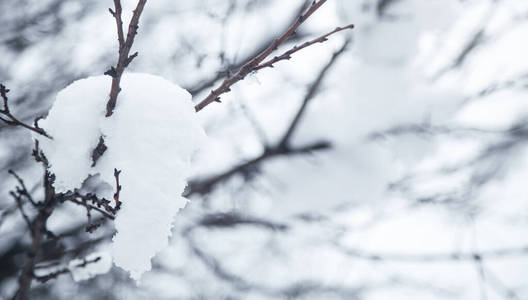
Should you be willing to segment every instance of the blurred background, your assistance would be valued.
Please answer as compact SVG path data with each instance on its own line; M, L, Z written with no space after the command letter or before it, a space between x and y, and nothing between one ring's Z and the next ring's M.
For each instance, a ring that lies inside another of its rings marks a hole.
M170 246L153 259L153 268L137 286L120 268L84 281L75 282L69 273L43 283L33 282L32 299L376 299L528 299L528 193L525 189L528 176L528 40L528 2L519 0L330 0L315 13L277 53L341 26L354 22L355 30L335 34L325 43L314 45L269 68L250 75L228 93L199 113L210 143L195 158L193 175L186 193L191 201L175 220ZM180 1L158 0L147 2L133 49L140 54L126 70L160 75L188 89L198 102L227 75L235 71L285 30L311 2L300 0L214 0ZM107 11L113 1L79 0L1 0L0 5L0 81L9 88L12 113L28 122L47 114L57 92L77 79L101 74L118 60L115 21ZM38 200L42 195L42 171L31 156L32 140L28 131L0 124L0 298L10 299L17 290L17 278L32 240L10 192L17 183L6 170L15 169ZM57 236L44 241L36 272L41 275L68 265L70 260L108 249L114 229L110 221L93 233L85 233L86 210L66 202L48 219L48 228ZM351 41L348 48L325 73L321 72L348 37ZM137 1L122 0L124 21L127 25ZM278 147L289 128L294 127L286 149ZM316 85L317 91L313 96L308 92ZM300 121L292 123L300 111Z

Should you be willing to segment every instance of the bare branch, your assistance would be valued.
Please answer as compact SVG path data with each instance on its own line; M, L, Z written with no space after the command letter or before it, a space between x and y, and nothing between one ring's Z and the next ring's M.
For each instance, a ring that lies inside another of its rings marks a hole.
M211 91L208 96L201 101L195 106L195 111L199 111L214 101L219 102L220 97L218 96L230 91L230 87L236 83L244 79L249 73L256 71L256 67L283 43L291 36L292 36L298 27L326 2L326 0L322 0L318 1L314 1L307 11L298 18L280 37L276 39L263 51L240 68L239 71L225 79L219 87ZM350 24L342 29L350 28Z
M21 300L29 299L29 294L31 286L31 283L34 277L34 269L37 262L37 256L41 250L44 235L50 233L46 228L46 223L56 204L55 190L53 187L54 176L47 170L45 170L44 183L45 190L44 192L45 198L38 210L38 213L30 224L32 241L27 255L27 259L22 269L18 279L19 287L14 299Z
M21 196L22 196L26 197L29 202L35 207L39 206L38 205L33 199L33 198L26 187L24 182L22 178L12 170L8 170L8 173L12 175L18 182L20 187L18 187L16 192Z
M119 58L116 66L112 67L110 71L104 73L112 77L112 83L109 101L107 102L106 113L106 118L112 115L116 105L118 95L120 91L120 82L122 74L125 69L138 54L137 52L129 56L129 54L133 44L136 33L137 34L139 19L147 0L139 0L135 10L133 11L133 15L128 27L126 39L124 37L123 26L121 16L122 11L121 8L120 0L114 0L115 11L110 10L110 12L116 20L119 46Z
M507 248L484 251L477 251L469 253L459 252L448 253L416 254L392 253L379 253L369 252L357 249L348 248L336 243L336 245L340 251L347 255L366 260L377 261L388 261L411 262L425 262L448 261L479 261L483 259L493 259L508 258L519 255L528 255L528 246L517 248Z
M275 38L273 36L269 36L257 46L255 50L248 54L238 61L230 64L226 66L221 70L215 73L211 78L204 80L200 82L194 86L185 88L194 96L206 89L214 85L218 80L222 79L231 75L231 70L237 70L239 69L260 53L267 49L268 45L272 43ZM296 16L290 21L286 27L278 32L285 32L292 22L297 20L299 15L303 13L311 2L306 1L291 15ZM287 40L290 42L295 42L305 37L304 33L298 31Z
M330 60L323 68L318 75L315 81L310 86L301 106L293 120L279 144L279 147L287 147L291 137L297 126L307 106L310 101L314 97L327 73L337 60L337 59L346 49L350 41L351 40L346 40L340 49L333 54Z
M280 223L271 222L271 221L255 217L244 215L237 213L232 212L230 213L221 213L209 214L202 217L198 223L201 226L212 228L219 228L234 227L240 225L251 225L268 229L276 231L284 231L288 229L288 225Z
M218 184L226 181L236 175L241 175L246 178L251 178L253 174L257 172L261 163L272 158L280 156L306 153L310 153L314 151L322 150L330 148L331 144L325 141L321 141L306 146L295 148L280 148L278 147L266 149L261 155L244 163L242 163L222 173L200 180L194 180L189 182L187 191L184 196L189 196L193 194L207 194Z
M29 125L19 120L11 114L8 102L7 94L10 90L6 88L7 87L0 83L0 96L3 102L3 107L0 111L0 121L2 121L9 125L14 126L20 126L37 133L46 137L51 138L43 129L39 127L37 123L39 118L35 119L34 126Z
M124 35L122 17L121 19L122 13L122 9L121 5L120 0L114 0L114 2L115 12L110 9L109 10L113 17L115 18L117 27L118 38L119 48L119 52L124 46L125 42Z
M283 60L289 60L292 54L312 45L318 43L322 43L326 41L329 36L340 31L347 29L354 29L354 24L350 24L344 27L337 27L332 31L328 33L314 39L310 41L304 43L299 46L295 46L281 55L275 57L267 61L260 64L254 68L254 71L262 69L268 67L272 67L277 62Z
M105 217L110 219L113 220L115 219L115 216L100 208L90 204L86 203L90 197L86 196L82 196L77 194L76 196L82 199L82 201L80 201L73 197L67 199L67 201L83 206L89 210L93 209L100 213Z
M264 161L277 156L284 155L288 155L300 153L308 153L314 151L326 149L330 147L330 143L323 141L317 142L307 146L295 148L290 147L289 141L305 109L309 102L314 96L326 75L339 56L345 51L349 43L348 39L340 49L335 52L329 62L322 69L313 83L309 87L307 93L299 110L284 136L276 146L267 149L260 155L248 161L217 175L201 180L196 180L189 182L189 188L186 194L188 196L192 194L204 194L210 192L215 185L228 179L237 174L243 175L246 178L250 178L257 171L260 164Z
M38 281L42 283L44 283L52 279L54 279L63 274L66 274L71 272L72 271L68 268L63 268L45 275L41 276L34 275L34 278ZM85 257L82 262L74 266L77 268L81 267L82 268L86 267L88 264L95 263L101 260L100 256L95 258L88 261Z
M114 168L114 174L116 185L116 191L113 196L115 203L115 211L119 210L121 206L122 202L119 199L120 192L122 188L122 187L119 182L119 176L121 172L121 170L116 170L118 169Z
M138 54L138 51L129 56L129 54L139 27L139 19L144 7L146 3L146 0L139 0L129 24L127 34L125 40L122 19L122 10L120 0L114 0L115 11L111 9L108 9L116 21L119 46L119 53L117 65L112 67L103 74L112 76L112 81L109 99L106 106L106 117L110 117L115 109L118 95L121 91L120 84L121 77L125 69ZM103 154L107 148L105 144L102 136L101 136L98 144L92 153L92 168L96 165L97 161Z
M92 160L92 164L91 167L93 167L95 166L97 161L104 153L107 149L107 147L104 143L104 139L103 136L99 136L99 141L97 145L94 149L91 156Z

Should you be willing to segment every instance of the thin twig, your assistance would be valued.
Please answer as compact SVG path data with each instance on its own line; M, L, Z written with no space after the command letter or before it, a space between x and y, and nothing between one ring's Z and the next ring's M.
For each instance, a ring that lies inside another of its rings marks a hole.
M88 209L91 209L95 210L100 213L105 217L110 219L113 220L115 219L115 216L100 208L90 204L86 203L86 202L88 198L87 197L83 197L79 195L79 197L84 201L80 201L75 198L72 197L72 198L67 199L67 201L83 206Z
M9 107L7 94L10 90L6 88L7 87L0 83L0 96L3 102L3 107L0 111L0 115L6 116L4 117L0 116L0 121L2 121L9 125L14 126L20 126L37 133L51 139L51 136L46 133L43 129L38 126L38 117L34 122L34 126L29 125L19 120L13 115L11 113Z
M116 22L119 47L119 51L118 61L115 67L113 66L103 74L112 76L112 81L109 99L106 106L106 117L110 117L112 115L117 103L117 97L121 90L120 85L120 80L125 69L138 54L138 51L129 56L129 54L139 27L139 19L144 7L146 3L146 0L139 0L129 24L127 34L125 39L124 35L122 17L122 10L120 0L114 0L114 4L115 10L109 9L110 14L115 18ZM94 167L99 159L107 148L105 144L102 136L100 136L99 143L93 151L92 154L92 167Z
M285 156L289 155L310 153L330 148L331 144L325 141L319 141L306 146L291 148L282 148L276 147L267 149L260 155L246 162L240 164L222 173L200 180L193 180L188 183L189 188L185 194L186 197L196 193L201 195L209 193L214 187L220 183L224 182L236 175L241 175L246 179L251 178L252 175L258 171L260 164L267 160L280 156Z
M442 253L418 254L390 253L380 253L370 252L359 249L348 248L338 243L334 244L344 254L366 260L377 261L387 261L410 262L426 262L449 261L465 261L472 262L479 261L483 259L492 259L509 258L513 256L520 255L524 256L528 254L528 247L508 248L484 251L477 251L466 253L462 252Z
M106 113L106 118L112 115L116 105L118 95L121 89L120 84L121 77L125 69L137 55L137 52L129 56L129 54L133 44L136 33L137 34L139 19L147 0L139 0L135 10L133 11L133 15L128 27L126 39L124 37L123 26L121 16L122 12L120 0L114 0L115 11L108 9L116 21L118 34L119 50L119 56L117 65L104 73L112 77L112 83L109 101L107 102Z
M219 96L231 90L230 87L236 83L244 79L249 73L256 71L256 67L283 43L287 40L294 34L298 27L326 2L326 0L321 0L319 1L314 1L307 11L298 18L280 37L276 39L263 51L239 69L239 71L225 79L219 87L213 90L201 101L195 106L195 110L198 112L211 103L215 101L219 102ZM350 24L342 29L351 28Z
M27 254L27 259L23 266L18 279L19 287L15 297L18 300L24 300L29 299L29 295L31 287L31 283L34 277L34 268L37 262L37 256L41 250L44 235L50 232L46 228L46 223L56 204L55 190L53 184L54 176L45 169L44 184L45 191L44 192L44 200L38 210L38 213L31 223L31 238L32 240L31 245Z
M120 192L122 188L119 181L119 176L121 172L121 170L116 170L118 169L114 168L114 174L116 185L116 191L113 196L115 203L115 211L119 210L121 206L122 202L119 200Z
M10 194L14 199L17 205L17 207L27 226L30 231L32 230L32 226L31 221L25 212L23 208L23 204L22 201L21 196L11 191Z
M191 87L186 87L187 90L194 96L208 88L214 85L217 81L225 78L231 75L231 70L237 70L247 63L256 56L267 48L270 43L276 38L273 37L268 37L258 45L255 50L250 53L246 55L241 59L228 65L223 67L223 69L215 73L212 77L202 81L195 85ZM282 29L277 32L282 32L286 31L293 21L297 20L299 15L303 13L310 4L310 1L305 0L296 10L291 16L294 16L283 29ZM305 36L305 34L301 32L297 32L288 39L289 42L295 42L299 40Z
M348 29L354 29L354 24L350 24L343 27L337 27L332 31L328 33L314 39L310 41L304 43L299 46L295 46L281 55L275 57L269 60L258 65L254 70L255 71L268 67L272 68L275 63L282 60L289 60L291 57L291 55L305 48L317 43L322 43L328 40L327 38L331 35L340 31Z
M56 271L40 276L34 275L34 278L38 281L42 283L44 283L52 279L56 279L59 275L66 274L71 272L71 268L63 268ZM93 259L89 260L88 261L85 257L82 262L74 266L76 268L83 268L87 266L88 264L95 263L101 260L100 256L97 257Z
M38 205L34 200L30 193L29 192L22 178L12 170L8 170L8 173L12 175L18 182L20 186L21 187L17 188L17 193L21 196L25 196L30 203L35 207L39 206Z

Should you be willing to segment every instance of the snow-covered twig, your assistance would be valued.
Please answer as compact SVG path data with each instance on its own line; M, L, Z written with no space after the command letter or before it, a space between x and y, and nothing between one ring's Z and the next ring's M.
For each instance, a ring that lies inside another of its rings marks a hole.
M36 118L33 126L27 124L19 120L11 114L9 107L7 94L10 90L6 88L6 86L0 83L0 96L3 102L3 107L0 111L0 121L2 121L9 125L16 126L20 126L37 133L46 137L51 138L43 129L38 126L38 122L39 118Z
M221 95L230 91L230 87L236 83L244 79L249 74L258 70L259 65L274 51L291 36L294 34L298 27L326 2L326 0L321 0L319 1L314 1L307 11L298 17L298 18L280 37L276 39L264 50L244 65L234 74L225 79L219 87L213 90L201 101L195 106L195 110L198 112L214 101L219 102ZM346 29L353 28L353 25L348 25L344 27L338 27L333 31L321 37L320 38L319 42L323 42L327 36L341 30ZM316 42L309 42L303 47L297 47L301 49L313 44ZM292 53L298 51L291 49ZM285 57L281 59L286 59L286 55ZM270 62L270 67L272 59Z

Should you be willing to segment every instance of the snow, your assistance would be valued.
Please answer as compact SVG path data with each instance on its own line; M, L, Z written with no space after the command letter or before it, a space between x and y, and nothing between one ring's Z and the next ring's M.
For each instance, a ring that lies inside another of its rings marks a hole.
M100 175L101 181L115 188L114 168L122 171L119 177L122 188L120 199L123 203L114 222L117 232L113 239L113 258L116 265L130 272L131 277L138 281L144 272L150 270L152 257L167 246L174 215L188 203L181 195L186 185L186 180L190 173L190 159L205 139L205 133L198 122L190 95L187 91L160 77L146 74L124 74L121 81L121 90L114 113L110 118L105 118L105 109L112 78L106 76L98 76L76 81L60 92L47 118L40 125L52 136L52 140L39 138L41 147L51 164L50 170L56 175L55 189L60 192L81 188L84 180L90 175ZM105 143L108 148L95 167L91 167L92 162L91 153L96 146L100 136L104 137ZM107 188L104 192L98 192L98 196L112 199L113 191Z
M107 273L110 269L112 265L112 258L108 252L95 252L90 254L83 259L74 259L69 262L68 268L73 278L73 280L77 282L93 278L97 275Z

